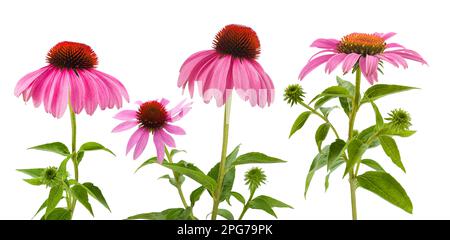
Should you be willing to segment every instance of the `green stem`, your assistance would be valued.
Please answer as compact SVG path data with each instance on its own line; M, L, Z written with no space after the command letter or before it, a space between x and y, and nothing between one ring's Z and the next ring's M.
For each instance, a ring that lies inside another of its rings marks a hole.
M253 199L253 198L255 191L252 191L248 200L244 206L244 207L238 219L238 220L242 220L245 214L249 208L249 204Z
M357 113L359 109L360 99L361 77L361 71L359 67L356 70L355 89L355 93L352 102L352 110L350 116L349 122L348 137L348 141L351 141L352 137L353 137L354 125ZM357 216L356 195L356 178L354 168L352 168L349 172L349 180L351 197L352 217L353 220L357 220Z
M332 130L337 138L340 139L339 135L333 124L328 120L329 119L305 103L304 102L300 102L301 105L312 112L313 113L318 116L322 119L327 123L329 124Z
M216 220L218 213L218 209L220 201L220 199L222 191L223 183L225 172L225 168L227 151L228 141L229 125L231 105L231 96L230 96L227 101L225 105L224 116L223 137L221 157L219 168L218 180L213 199L213 204L212 215L211 219Z
M176 187L178 191L178 193L181 199L182 203L184 207L184 208L188 208L190 206L188 205L183 192L182 189L181 185L179 181L180 175L174 171L172 171L176 182ZM165 153L169 162L169 163L173 163L172 157L171 156L166 146L165 149Z
M73 109L69 103L70 117L71 121L72 137L72 153L71 158L73 163L74 169L75 179L78 183L79 176L78 167L76 142L77 138L77 130L76 117L74 112ZM76 199L74 198L70 207L69 205L69 211L73 214L76 204Z

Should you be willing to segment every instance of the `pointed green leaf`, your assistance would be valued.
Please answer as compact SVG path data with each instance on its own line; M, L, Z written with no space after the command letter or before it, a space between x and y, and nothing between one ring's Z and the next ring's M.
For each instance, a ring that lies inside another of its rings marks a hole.
M85 143L80 147L79 152L94 151L100 150L105 151L115 156L115 155L112 151L100 144L95 142L89 142Z
M34 186L38 186L43 185L42 179L38 178L34 178L30 179L22 179L29 184Z
M320 150L323 142L326 138L330 129L330 124L328 123L323 123L325 124L320 125L317 130L315 136L316 143L319 150Z
M378 171L385 172L385 171L379 163L374 160L370 159L364 159L360 161L362 162L361 163L373 169L374 170Z
M15 170L18 171L28 175L34 178L38 178L42 176L43 176L45 169L46 168L35 168L33 169L19 169Z
M262 210L271 215L277 218L277 216L273 209L272 208L267 202L262 199L256 199L256 198L249 202L249 207L253 209L255 209Z
M235 178L235 171L236 173L235 167L231 167L231 168L227 170L224 176L222 188L222 192L220 198L220 202L221 202L229 198L232 190ZM219 168L220 163L217 163L208 173L207 175L218 182L218 178Z
M382 129L382 128L384 124L383 118L378 108L374 102L372 100L371 102L372 106L375 113L376 119L376 128L378 129Z
M100 189L92 183L88 182L87 182L80 185L86 189L88 194L99 202L107 209L111 212L110 208L107 203Z
M385 172L373 171L371 172L367 172L357 177L358 185L359 186L376 194L387 201L409 213L412 213L413 209L412 203L409 197L403 187L389 174Z
M346 97L351 98L351 96L349 92L345 87L339 86L333 86L324 90L321 94L322 96L337 97Z
M419 89L418 88L406 86L396 85L381 84L378 84L374 85L368 89L366 91L362 100L361 99L361 104L367 103L371 101L374 101L385 96L397 93L415 89Z
M56 207L60 201L63 196L63 192L64 190L63 186L59 184L60 185L53 186L50 190L49 195L47 200L47 204L45 216L48 216Z
M340 97L339 99L341 106L346 114L349 116L352 108L352 99L350 98L344 97ZM351 96L353 96L355 91L355 87L351 82L344 80L337 76L337 81L338 85L347 89Z
M163 163L162 165L180 174L186 175L188 177L199 183L207 189L213 193L215 189L217 184L216 181L212 178L204 174L202 171L194 169L190 167L185 166L181 166L177 164L167 163Z
M324 116L328 118L328 117L332 110L339 108L338 106L334 106L332 107L320 107L319 109Z
M257 152L250 152L239 156L233 163L233 165L254 164L263 164L278 163L282 163L286 162L286 161L273 157L265 155L265 154Z
M289 208L293 209L293 207L281 201L276 199L269 196L263 195L261 195L253 199L261 199L268 203L271 207L276 208Z
M92 216L94 216L94 214L90 202L89 204L88 193L86 189L86 188L79 184L77 184L71 188L71 191L77 200L89 211Z
M314 109L317 109L321 107L326 103L331 100L335 98L336 97L328 96L322 96L322 97L318 99L314 105Z
M305 188L304 195L306 199L307 192L309 188L311 182L316 171L328 164L327 163L330 149L330 145L328 145L323 148L321 152L316 155L312 162L305 181Z
M153 157L147 160L138 167L135 171L135 173L139 170L145 166L152 164L157 163L157 157Z
M167 209L161 212L157 212L145 213L132 216L127 219L130 220L135 220L139 219L150 220L189 220L191 219L192 209L190 208L186 209L182 208L173 208L171 209Z
M229 211L225 209L218 209L218 213L216 213L220 216L221 216L227 220L234 220L234 218L233 214Z
M47 220L71 220L72 217L70 211L64 208L55 208L52 212L48 214L48 216L44 219Z
M333 163L330 167L328 171L328 173L325 178L325 190L326 192L329 187L329 179L332 173L342 165L342 164L346 162L341 158L340 158L333 162Z
M336 139L336 141L331 144L329 148L329 152L327 162L327 170L330 170L332 165L340 158L341 158L346 148L346 142L340 139Z
M205 189L204 187L200 187L191 192L190 196L191 206L192 207L194 207L195 203L199 200Z
M52 152L58 154L59 154L63 156L67 156L71 154L70 153L67 147L67 146L60 142L52 142L54 143L50 143L37 146L29 148L30 149L44 151Z
M405 137L409 137L415 134L417 132L413 130L403 130L396 128L389 128L385 130L384 130L382 134L382 135L393 136Z
M295 121L293 125L292 126L290 133L289 138L295 133L302 128L308 119L311 114L310 110L305 112L301 113Z
M347 150L348 152L348 159L343 178L344 177L351 171L356 163L360 162L362 156L369 146L360 140L356 138L352 140L349 142Z
M231 196L233 196L233 197L244 205L245 205L245 201L246 203L244 196L237 192L231 192Z
M34 218L44 209L47 207L47 198L41 205L33 217Z
M380 136L379 139L382 147L387 156L391 159L393 163L403 170L405 173L406 171L402 162L401 159L400 153L398 149L397 145L395 141L392 137L386 136Z

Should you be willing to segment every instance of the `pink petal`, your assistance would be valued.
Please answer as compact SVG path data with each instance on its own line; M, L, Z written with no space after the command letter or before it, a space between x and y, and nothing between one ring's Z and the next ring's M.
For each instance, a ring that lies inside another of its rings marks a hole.
M68 105L69 85L69 77L68 70L64 69L60 78L61 79L56 79L56 83L54 88L54 92L52 97L51 109L51 113L54 117L58 118L62 117Z
M54 74L54 71L58 71L51 68L48 68L48 70L39 75L30 86L30 91L27 97L27 98L32 97L33 101L35 107L39 107L45 96L45 90L47 86Z
M165 147L160 135L160 132L162 132L162 130L157 130L159 131L155 131L153 138L153 139L157 153L157 159L160 164L163 162L165 154Z
M325 72L329 74L336 69L337 66L346 58L347 54L343 53L340 53L335 55L329 59L325 67Z
M128 102L129 102L129 96L127 91L125 87L119 80L112 76L108 74L94 69L90 69L91 73L92 72L101 78L106 79L111 83L114 85L115 90L117 90L124 99Z
M14 92L15 96L20 96L24 90L30 87L31 85L35 80L37 78L43 73L51 68L50 64L49 66L44 67L30 73L29 73L20 79L16 85Z
M123 110L116 114L113 118L120 120L124 120L126 121L134 119L136 119L136 114L138 113L134 110Z
M167 132L177 135L184 135L187 133L180 127L168 124L166 124L164 128Z
M355 65L359 59L361 55L359 54L353 53L351 53L347 55L343 61L342 68L344 74L348 73Z
M227 100L222 98L226 89L227 82L227 78L229 71L231 59L231 56L225 55L220 58L215 62L215 66L212 70L212 76L208 80L208 81L204 83L202 97L203 95L204 102L208 103L214 97L216 101L218 107L222 106L225 102Z
M146 130L143 128L138 128L132 135L129 140L127 146L126 150L126 154L128 154L131 149L136 145L138 141L141 137L147 130Z
M406 69L408 66L407 62L406 61L403 57L400 56L395 53L392 53L386 52L382 54L387 58L391 59L391 60L396 62L401 65Z
M161 103L164 107L167 106L167 105L170 101L168 99L162 98L160 101L160 105Z
M391 48L403 48L405 47L397 43L389 43L387 44L386 45L386 49Z
M124 131L134 127L138 125L138 121L126 121L122 123L121 123L115 127L112 131L114 133Z
M302 70L299 76L299 80L303 80L305 76L311 72L313 70L322 64L328 61L332 56L337 55L335 54L329 54L321 56L320 56L308 62L304 68Z
M70 90L70 103L75 113L78 114L83 110L85 103L85 90L84 81L80 80L73 70L68 70L67 74L68 74Z
M170 147L175 148L176 146L174 139L168 134L165 131L161 130L159 132L161 139L166 145Z
M335 39L316 39L311 45L311 47L314 47L326 49L336 49L340 41Z
M140 138L137 143L134 151L133 158L135 160L141 155L145 148L148 142L150 133L148 131L144 131L144 133L142 133Z
M79 80L83 83L84 89L84 98L83 100L85 109L87 114L92 116L96 109L99 104L99 98L98 96L100 91L99 90L96 81L90 80L92 79L83 72L85 71L78 71L78 76Z

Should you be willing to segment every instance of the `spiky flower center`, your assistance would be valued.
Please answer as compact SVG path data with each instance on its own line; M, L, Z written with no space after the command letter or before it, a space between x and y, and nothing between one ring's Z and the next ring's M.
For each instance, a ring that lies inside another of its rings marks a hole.
M291 84L285 89L284 98L285 101L292 106L301 102L303 102L305 95L304 97L305 92L304 92L302 87L298 84Z
M85 44L75 42L71 42L65 41L57 44L51 48L47 55L47 62L54 66L59 68L78 69L83 69L94 68L97 66L98 62L97 56L91 47Z
M243 58L256 59L260 53L260 44L259 40L255 31L249 27L244 26L240 25L233 24L225 26L221 31L217 33L213 42L213 48L218 52L222 54L228 54L238 58Z
M245 177L245 181L247 186L248 185L250 190L254 192L259 187L266 182L266 176L264 172L261 168L255 167L246 172Z
M394 109L389 113L389 117L385 119L388 120L389 120L391 125L396 129L401 130L407 130L411 127L412 123L411 122L411 118L410 114L406 111L402 109Z
M141 126L149 130L149 131L153 131L158 130L165 126L168 120L169 115L164 105L157 101L149 101L144 103L140 106L140 107L137 113L137 118Z
M364 55L375 55L381 53L385 50L385 40L381 37L374 34L357 33L353 33L343 37L339 43L337 48L339 52L348 54L353 53Z

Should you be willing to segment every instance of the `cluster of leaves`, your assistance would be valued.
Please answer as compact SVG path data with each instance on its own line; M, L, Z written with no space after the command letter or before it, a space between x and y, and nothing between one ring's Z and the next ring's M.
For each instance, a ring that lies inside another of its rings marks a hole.
M206 174L193 164L182 160L175 163L171 163L165 160L161 165L173 171L176 175L172 177L169 175L165 175L160 178L167 179L174 187L181 188L186 176L201 185L192 191L189 198L190 202L186 208L173 208L167 209L161 212L153 212L140 214L129 217L128 219L138 219L161 220L167 219L176 220L193 220L198 218L194 216L193 210L195 205L206 191L212 198L217 187L219 168L219 162ZM273 208L292 208L292 207L274 198L263 195L253 197L256 190L255 184L249 187L250 197L246 200L242 194L233 190L237 166L251 164L259 164L282 163L285 161L256 152L251 152L238 156L240 146L238 146L226 157L225 172L222 189L220 196L220 202L226 201L231 207L231 197L242 203L244 210L248 208L262 210L275 217L277 216ZM230 211L221 207L218 211L218 215L228 220L236 219ZM136 171L143 167L158 162L155 156L142 164ZM180 150L172 150L169 154L170 160L176 154ZM259 182L261 185L264 181Z
M78 166L83 159L85 152L91 151L102 150L110 153L114 155L114 153L99 143L92 142L88 142L82 145L77 152L71 153L66 145L60 142L54 142L33 147L29 149L52 152L65 157L58 167L23 169L16 170L32 177L28 179L24 179L25 182L35 186L45 186L50 189L47 198L42 204L34 216L45 210L41 218L43 220L68 220L72 219L73 214L72 210L74 205L79 202L94 216L93 210L89 200L89 196L101 203L104 207L110 211L110 209L100 189L94 184L89 182L81 183L71 178L67 170L67 162L76 156ZM62 199L66 199L66 207L59 206Z
M363 157L367 150L380 146L393 163L405 172L405 168L402 162L399 150L394 137L409 137L416 132L408 129L410 124L405 123L404 128L400 128L391 122L385 122L375 102L376 100L389 95L415 89L414 87L396 85L378 84L368 88L357 102L358 106L352 106L355 93L355 86L350 82L337 77L337 85L328 88L314 98L308 105L303 105L309 110L300 114L291 128L290 136L299 131L305 124L311 115L318 115L325 122L316 130L315 139L319 152L312 161L311 165L306 178L305 189L305 198L315 172L326 167L327 173L325 180L325 189L328 189L330 175L340 167L345 166L343 177L347 176L351 170L355 176L356 186L374 193L387 201L411 214L414 207L406 192L399 182L383 169L380 163L372 159ZM352 134L352 138L346 141L342 139L328 118L330 113L335 109L342 109L349 118L354 107L358 109L364 105L371 105L375 114L375 124L359 132L355 130ZM330 144L323 147L323 143L330 134L330 128L336 140ZM339 105L324 108L325 103L338 98ZM358 171L361 163L372 170L358 175ZM410 120L409 115L402 117L406 120ZM385 120L392 120L392 115Z

